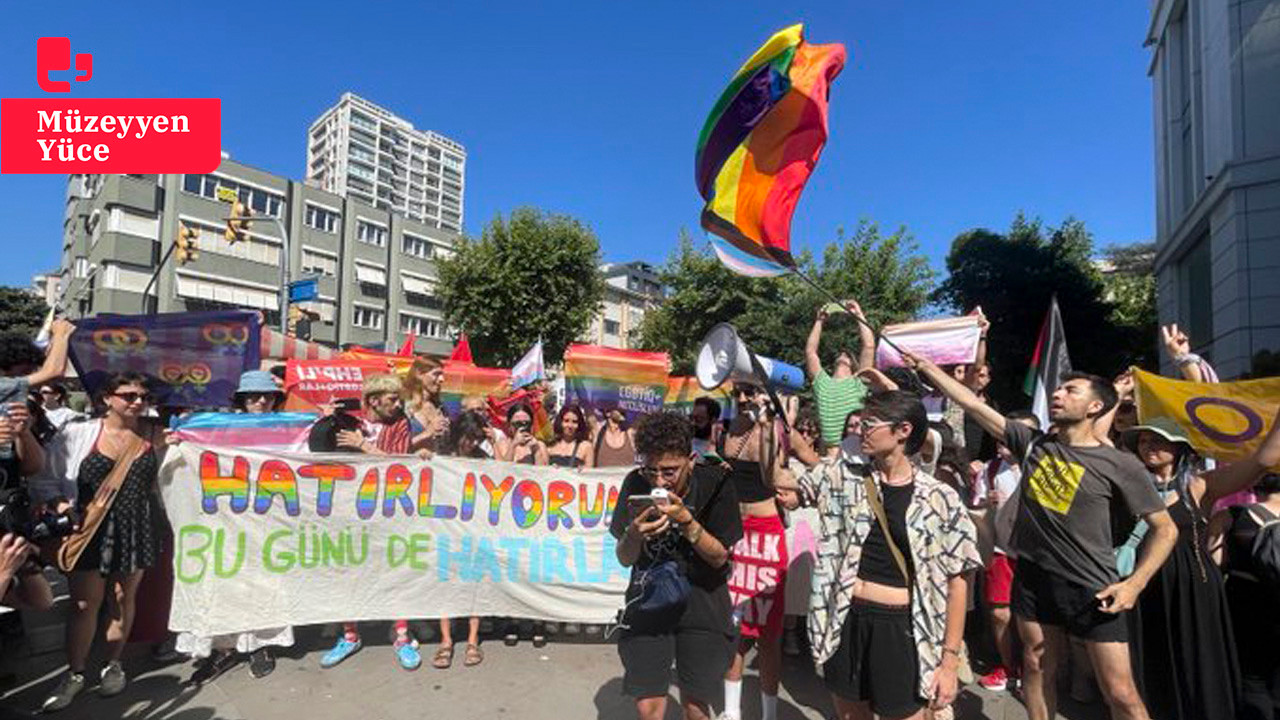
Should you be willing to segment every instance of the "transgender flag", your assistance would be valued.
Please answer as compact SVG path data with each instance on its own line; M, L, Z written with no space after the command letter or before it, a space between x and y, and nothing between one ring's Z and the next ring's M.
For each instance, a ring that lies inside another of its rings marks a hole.
M542 340L539 340L516 364L512 369L511 376L511 389L516 390L521 388L545 377L545 371Z
M174 419L172 427L175 436L183 441L218 447L248 448L270 451L300 452L308 449L308 436L311 428L318 418L315 413L292 412L255 414L241 413L203 412Z

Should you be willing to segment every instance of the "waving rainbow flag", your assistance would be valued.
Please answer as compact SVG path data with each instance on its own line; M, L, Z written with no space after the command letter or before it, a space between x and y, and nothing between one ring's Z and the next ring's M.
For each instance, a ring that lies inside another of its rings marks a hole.
M441 404L444 411L451 416L455 416L460 412L462 399L472 396L484 399L490 398L501 399L510 394L511 371L506 369L480 367L468 362L446 361L444 365L444 378L441 390Z
M737 71L711 111L699 135L695 163L695 180L705 204L700 224L723 241L712 240L718 256L731 269L747 276L782 275L795 265L790 248L790 224L798 199L827 140L828 87L843 68L847 53L841 44L811 45L803 40L803 25L797 24L775 34Z
M577 403L586 408L603 412L617 408L622 410L630 422L642 415L662 410L666 394L669 358L666 353L631 351L587 345L571 345L565 351L565 383L567 403Z
M678 412L688 415L692 413L694 402L701 397L707 397L719 403L721 410L721 419L729 419L735 415L735 404L730 392L730 384L725 384L713 390L704 390L695 376L672 376L667 379L667 389L664 405L666 410Z

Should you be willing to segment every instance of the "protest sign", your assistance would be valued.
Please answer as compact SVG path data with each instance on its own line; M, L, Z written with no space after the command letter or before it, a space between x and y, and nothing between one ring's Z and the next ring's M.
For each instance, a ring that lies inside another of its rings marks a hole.
M386 363L380 360L342 358L327 360L287 360L285 385L286 397L285 410L314 411L321 405L344 399L362 400L363 381L366 376L390 373Z
M588 345L571 345L565 351L565 382L567 403L576 403L588 409L604 413L616 408L622 410L631 423L641 416L661 410L666 396L669 359L666 353L630 351Z
M505 616L569 622L608 622L621 607L630 572L616 562L615 541L607 530L626 469L580 471L478 460L326 454L269 453L184 443L171 452L161 472L160 488L175 537L175 583L169 627L207 636L287 625L402 618Z
M1145 422L1158 417L1170 418L1182 427L1194 448L1205 456L1224 461L1238 460L1254 452L1266 436L1280 406L1280 377L1217 383L1199 383L1168 378L1134 368L1135 392L1140 421Z
M974 315L960 317L898 324L885 326L881 333L884 338L897 345L941 366L972 363L975 359L980 338L979 316ZM903 366L903 361L898 351L887 343L882 342L877 345L876 366L882 368Z
M137 372L153 379L151 390L155 405L170 407L224 407L230 405L242 371L258 368L260 359L260 331L257 313L246 311L217 311L155 314L151 315L101 315L76 321L77 328L70 340L70 359L86 390L92 395L115 373Z

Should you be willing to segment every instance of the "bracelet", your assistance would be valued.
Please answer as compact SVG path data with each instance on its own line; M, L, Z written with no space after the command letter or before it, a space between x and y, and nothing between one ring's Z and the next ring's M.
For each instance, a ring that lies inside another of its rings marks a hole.
M696 546L703 533L703 527L699 524L694 526L695 530L692 539L686 535L686 539L691 545ZM693 521L691 521L689 525L693 525Z
M1202 362L1202 358L1194 353L1185 353L1176 356L1172 359L1174 363L1180 366Z

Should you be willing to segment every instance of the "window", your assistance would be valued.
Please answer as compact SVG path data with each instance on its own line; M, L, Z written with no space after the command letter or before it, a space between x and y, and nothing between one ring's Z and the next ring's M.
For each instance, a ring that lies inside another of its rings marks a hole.
M378 225L363 220L359 220L357 226L357 240L377 246L382 247L386 245L387 233L387 227Z
M244 241L233 243L226 240L223 227L210 225L184 217L181 222L198 231L196 244L199 251L247 260L268 265L278 266L281 261L281 251L280 246L251 235Z
M338 263L336 257L303 248L301 256L301 272L305 274L313 274L336 277Z
M412 333L421 337L441 338L441 323L436 320L416 315L405 313L401 313L399 317L399 328L401 333L407 334Z
M255 213L281 217L284 201L283 196L259 188L248 186L226 178L212 175L185 175L183 181L183 191L215 200L218 199L218 188L225 188L252 209Z
M385 314L382 310L359 305L353 305L352 312L352 323L354 326L373 330L381 330L383 326Z
M603 322L604 332L607 335L618 335L620 332L620 324L618 321L605 319Z
M341 218L340 214L331 210L307 203L304 224L327 233L336 233Z
M317 300L297 303L298 306L307 311L314 313L319 316L320 321L326 324L331 325L335 323L336 317L336 305L332 299L321 298Z
M155 217L151 217L129 211L117 206L111 208L109 218L109 230L116 232L132 235L152 240L157 240L159 236L159 220Z
M428 239L407 233L403 233L402 249L405 254L423 259L431 259L433 256L433 248L431 243Z
M1198 345L1196 349L1207 347L1214 339L1212 284L1212 260L1210 236L1205 232L1178 264L1179 317L1187 323L1187 332Z
M217 303L224 307L242 307L266 310L277 310L279 306L279 296L275 291L237 284L228 279L204 279L181 274L177 276L176 292L179 297L197 300L203 300Z
M103 284L105 288L125 291L140 294L147 288L151 281L151 273L147 271L130 269L114 264L109 264L104 267ZM151 285L149 295L154 296L156 292L156 285Z

